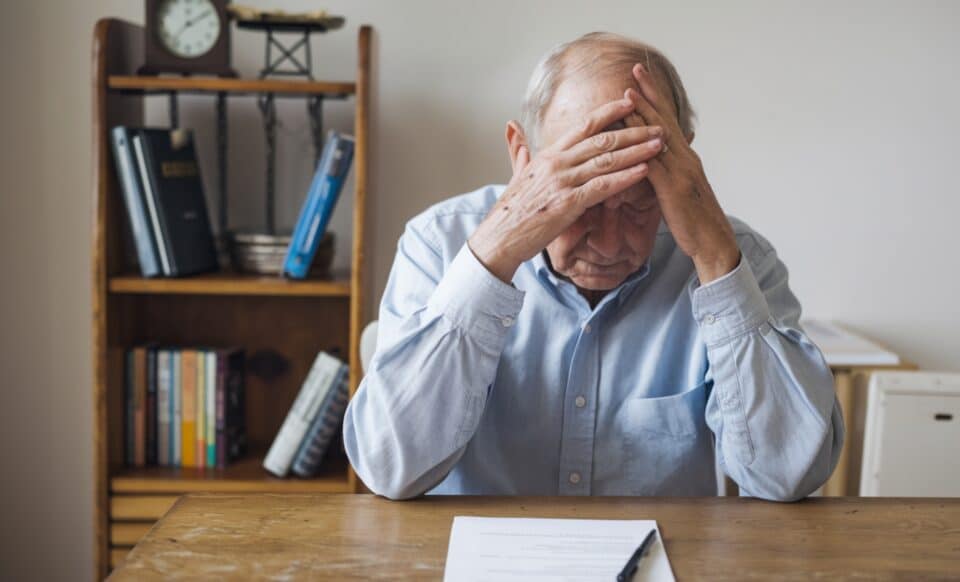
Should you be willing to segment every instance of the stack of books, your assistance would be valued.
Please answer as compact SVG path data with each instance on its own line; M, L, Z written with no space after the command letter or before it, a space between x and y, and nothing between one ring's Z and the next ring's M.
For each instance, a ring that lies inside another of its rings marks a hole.
M166 276L173 277L214 271L219 268L192 132L187 129L154 129L117 126L112 129L111 136L115 161L139 266L144 277Z
M263 463L263 467L276 476L284 477L291 471L299 477L312 477L316 475L329 445L339 430L348 401L348 366L334 356L321 351L317 357Z
M125 464L130 467L159 466L191 468L223 468L246 452L247 441L245 420L244 353L241 349L171 348L149 344L127 350L125 357Z

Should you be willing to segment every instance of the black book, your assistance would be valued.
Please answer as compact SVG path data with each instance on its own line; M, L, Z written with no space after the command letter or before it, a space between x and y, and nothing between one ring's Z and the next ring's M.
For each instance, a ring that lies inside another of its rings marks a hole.
M247 445L244 375L245 355L241 348L217 351L216 398L216 468L223 468L246 453Z
M134 153L142 180L151 225L164 275L181 276L218 270L218 264L192 132L185 129L135 129L132 138Z
M151 466L157 465L157 445L158 431L157 398L157 348L153 346L147 346L147 385L145 419L146 428L145 457L146 465Z

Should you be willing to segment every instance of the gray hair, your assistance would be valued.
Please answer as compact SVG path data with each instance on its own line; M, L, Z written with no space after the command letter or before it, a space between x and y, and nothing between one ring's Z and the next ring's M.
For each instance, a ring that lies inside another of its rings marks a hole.
M561 83L573 75L588 70L595 74L616 69L625 69L628 75L634 64L640 62L669 89L678 118L680 128L686 136L693 133L695 115L679 76L671 62L658 50L644 43L614 33L592 32L572 41L557 46L543 57L535 68L528 85L521 113L520 121L531 147L536 148L539 141L539 131L545 113Z

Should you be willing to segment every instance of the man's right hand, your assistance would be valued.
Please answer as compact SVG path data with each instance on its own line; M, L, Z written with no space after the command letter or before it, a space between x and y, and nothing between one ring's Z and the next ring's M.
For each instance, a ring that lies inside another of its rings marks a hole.
M648 168L645 162L659 153L662 146L662 128L649 126L633 127L611 131L605 129L633 113L634 105L630 99L625 98L604 105L592 111L580 125L543 150L532 161L527 146L520 146L514 166L514 174L505 191L468 241L471 251L489 271L503 281L509 283L520 264L536 255L589 208L642 181L647 175Z

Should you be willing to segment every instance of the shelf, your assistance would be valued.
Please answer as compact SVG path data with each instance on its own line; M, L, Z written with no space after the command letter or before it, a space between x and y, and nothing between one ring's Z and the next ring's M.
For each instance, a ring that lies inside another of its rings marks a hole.
M321 473L318 477L307 479L291 477L282 479L274 477L261 467L264 454L253 454L232 464L225 469L183 469L160 467L125 469L110 478L110 491L115 494L146 493L153 494L170 493L175 494L208 492L213 493L351 493L346 458L341 454L325 459Z
M340 97L355 94L357 86L352 82L335 82L268 79L247 79L208 77L169 77L147 76L128 76L110 75L107 82L109 90L139 93L162 93L175 92L198 93L258 94L269 93L280 95L323 95L327 97Z
M108 290L114 294L182 294L205 295L315 296L334 297L350 297L351 288L349 279L344 275L329 279L290 280L282 277L272 277L231 273L217 273L181 278L145 278L135 275L114 276L109 279Z

